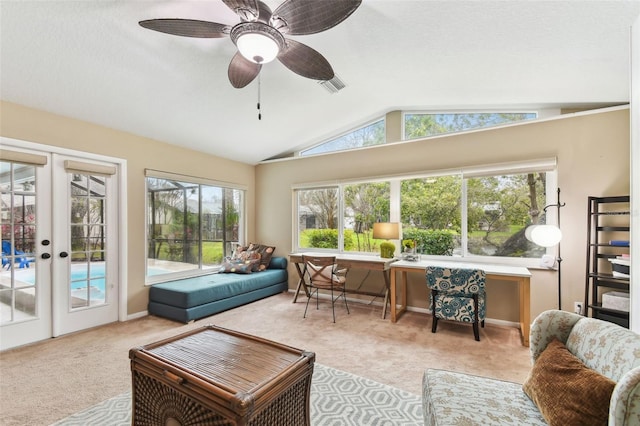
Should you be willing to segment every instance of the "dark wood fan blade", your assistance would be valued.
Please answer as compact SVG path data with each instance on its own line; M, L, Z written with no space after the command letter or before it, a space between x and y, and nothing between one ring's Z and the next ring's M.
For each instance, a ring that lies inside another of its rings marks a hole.
M324 0L320 1L312 0L285 0L273 13L271 21L273 26L277 28L284 33L294 35L300 35L313 34L326 30L335 26L344 20L354 12L361 5L361 0Z
M250 61L244 58L238 51L231 60L228 70L228 76L231 83L235 88L243 88L256 78L261 69L261 65Z
M230 26L213 22L187 19L152 19L138 22L142 27L168 34L188 37L205 38L220 38L228 36L231 28Z
M252 21L256 19L259 15L259 11L258 0L221 0L244 21Z
M286 41L287 47L277 56L281 63L295 73L304 77L319 80L331 80L334 76L334 72L328 61L319 53L310 47L293 40L287 39Z

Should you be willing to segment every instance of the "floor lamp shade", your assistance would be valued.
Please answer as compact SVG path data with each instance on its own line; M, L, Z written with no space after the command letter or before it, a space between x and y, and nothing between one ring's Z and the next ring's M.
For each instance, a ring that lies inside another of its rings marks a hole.
M400 238L400 224L396 222L382 222L378 223L374 223L373 228L373 239L383 239L387 240Z
M558 226L552 225L537 225L532 227L531 233L531 241L540 246L545 247L550 247L554 246L559 243L562 237L562 233Z

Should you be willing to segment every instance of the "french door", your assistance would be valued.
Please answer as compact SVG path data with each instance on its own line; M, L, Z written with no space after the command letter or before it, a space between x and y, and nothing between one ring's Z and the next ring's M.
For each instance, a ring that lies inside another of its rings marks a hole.
M2 197L2 269L0 273L0 349L5 349L116 321L119 313L118 222L119 200L118 165L74 155L32 151L13 151L2 148L2 159L0 163L0 189Z

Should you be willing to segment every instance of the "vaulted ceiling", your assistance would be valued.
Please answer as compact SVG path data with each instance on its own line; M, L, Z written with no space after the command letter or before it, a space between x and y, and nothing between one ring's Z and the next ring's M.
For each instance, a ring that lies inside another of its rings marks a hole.
M365 0L355 13L339 25L319 34L289 37L310 46L325 56L347 87L335 94L330 93L315 81L298 76L276 61L263 66L260 78L262 120L257 120L258 79L242 89L232 88L227 76L228 64L237 50L229 38L201 39L172 36L139 27L140 20L159 18L187 18L234 24L240 19L219 0L112 1L28 0L0 0L0 99L251 164L299 149L351 129L393 110L527 109L613 105L629 102L629 28L640 12L640 2L621 0L599 1L439 1ZM272 11L282 2L266 0Z

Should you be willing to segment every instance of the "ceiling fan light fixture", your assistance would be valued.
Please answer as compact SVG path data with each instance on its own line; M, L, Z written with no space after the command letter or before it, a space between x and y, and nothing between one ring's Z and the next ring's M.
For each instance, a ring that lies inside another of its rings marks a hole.
M268 25L258 22L250 22L248 23L240 23L233 27L230 34L231 39L237 47L242 56L248 60L255 63L264 64L273 61L278 55L285 45L284 37L276 30Z

